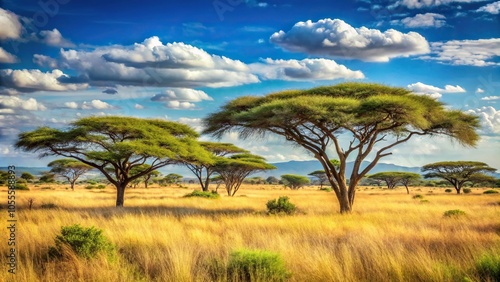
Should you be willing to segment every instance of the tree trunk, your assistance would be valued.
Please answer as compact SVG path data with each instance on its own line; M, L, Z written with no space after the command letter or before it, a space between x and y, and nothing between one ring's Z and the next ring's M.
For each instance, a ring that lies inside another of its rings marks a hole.
M352 210L352 204L354 200L354 195L350 196L349 190L345 182L345 181L339 184L340 193L337 197L339 202L340 208L340 213L342 214L346 214L351 212Z
M72 181L70 181L70 186L72 191L73 190L74 192L74 187L76 180Z
M409 194L410 194L409 190L408 185L405 185L405 187L408 195Z
M205 183L203 184L202 182L202 190L205 191L209 191L209 185L210 181L209 176L207 173L207 178L205 179Z
M125 189L127 184L125 183L119 183L119 185L115 188L117 188L117 192L116 207L123 207L124 203L124 197Z

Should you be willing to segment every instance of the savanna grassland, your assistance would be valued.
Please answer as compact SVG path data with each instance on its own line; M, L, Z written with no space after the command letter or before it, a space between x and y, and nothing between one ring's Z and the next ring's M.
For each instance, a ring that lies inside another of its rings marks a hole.
M116 191L110 186L102 190L88 190L78 185L74 191L65 189L67 185L43 184L39 186L30 186L31 191L17 191L17 235L18 264L17 275L8 274L6 264L1 265L0 281L212 281L208 265L215 259L227 261L230 252L241 248L269 250L280 254L291 274L290 281L480 281L477 263L486 257L499 256L500 246L500 194L482 194L483 188L473 188L472 193L464 195L448 194L437 188L411 188L411 194L400 188L393 190L359 187L353 213L340 216L334 193L311 188L292 191L269 185L246 185L233 197L223 196L219 199L187 198L181 197L196 188L158 187L127 189L125 196L125 208L115 208ZM92 260L86 260L70 254L63 260L49 259L48 251L61 227L74 224L98 227L116 246L119 255L114 261L102 256ZM285 195L301 210L298 214L290 216L266 215L266 201ZM459 208L467 214L457 217L444 217L443 212ZM7 255L9 247L6 240L0 244L0 252ZM34 199L32 211L27 208L29 198ZM4 203L1 210L3 219L8 214ZM1 192L7 197L7 187L0 187ZM424 198L413 198L417 193ZM7 229L1 235L6 239Z

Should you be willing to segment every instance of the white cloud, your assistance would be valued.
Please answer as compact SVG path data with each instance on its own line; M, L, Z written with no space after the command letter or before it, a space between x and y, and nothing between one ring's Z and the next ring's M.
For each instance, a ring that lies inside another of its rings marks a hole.
M489 96L481 98L481 100L488 101L500 100L500 96Z
M177 121L184 124L188 125L194 129L195 131L200 132L202 131L203 127L201 118L192 118L182 117L177 120Z
M30 98L26 100L13 96L0 96L0 109L18 109L30 111L43 111L47 109L43 104L39 103L36 99L32 98Z
M419 82L413 84L411 84L406 87L417 94L426 95L436 99L442 97L442 94L447 93L465 93L466 91L465 89L458 85L455 86L451 85L447 85L443 88L445 89L441 88L435 86L429 85Z
M467 112L472 113L478 115L481 119L481 124L483 133L488 134L500 134L500 110L496 110L494 107L490 106L487 106L473 110L470 110Z
M484 90L480 88L477 88L476 91L476 93L484 93Z
M85 110L94 109L100 110L107 109L112 109L113 107L109 104L100 100L93 100L90 102L83 102L82 106L81 108Z
M23 92L46 91L66 91L84 89L88 87L88 84L84 83L61 83L60 78L69 78L63 72L57 69L50 72L42 72L37 69L33 70L22 69L24 70L1 69L0 72L0 79L2 82L4 87L14 89Z
M157 94L150 100L155 101L173 101L173 100L185 102L199 102L205 100L214 100L203 91L185 88L173 88L171 89L166 89L163 93Z
M66 48L70 48L75 46L76 45L69 40L64 38L63 38L62 34L58 30L54 28L53 30L43 30L39 32L39 36L36 37L36 39L45 44L50 46Z
M13 63L17 62L17 57L12 54L8 52L1 47L0 48L0 63Z
M334 60L322 59L285 60L275 60L268 58L259 63L250 64L250 66L254 73L259 74L264 79L297 80L332 80L341 78L346 79L364 79L364 74L360 71L353 71L342 65L337 64Z
M195 108L196 105L192 103L188 102L173 101L169 101L166 105L168 108L175 109L191 109Z
M39 54L34 54L33 57L33 62L42 67L48 67L52 69L57 69L59 66L58 61L55 59L51 58L51 57Z
M496 1L498 2L491 3L484 6L478 9L477 12L486 12L491 14L495 14L496 15L500 13L500 1Z
M78 108L78 104L75 102L66 102L65 101L64 106L71 109L76 109Z
M365 27L355 28L340 19L324 19L317 22L309 20L306 22L299 22L294 25L291 30L287 32L281 31L275 33L271 36L270 41L288 51L352 59L357 59L365 61L386 62L395 57L405 57L416 55L425 54L429 52L429 45L426 39L416 32L410 32L405 34L393 29L382 32L376 29L370 29Z
M143 106L139 104L135 104L134 107L136 109L141 110L139 109L144 109L144 106Z
M431 55L423 56L419 58L429 60L435 60L444 64L459 65L465 65L482 67L489 66L498 66L500 63L492 61L492 59L500 56L500 38L493 38L489 39L469 40L454 40L446 42L436 42L431 44Z
M428 7L438 6L450 4L455 3L466 3L479 2L483 2L486 0L403 0L396 2L395 6L399 5L402 5L408 7L406 8L414 9L418 9Z
M443 15L434 13L426 13L424 14L418 14L413 17L407 17L401 20L391 21L391 23L396 24L402 24L408 28L425 28L434 27L438 28L444 26L446 23L445 19L447 18Z
M22 30L22 26L17 15L7 10L0 8L0 26L2 27L0 30L0 39L19 39L21 35Z

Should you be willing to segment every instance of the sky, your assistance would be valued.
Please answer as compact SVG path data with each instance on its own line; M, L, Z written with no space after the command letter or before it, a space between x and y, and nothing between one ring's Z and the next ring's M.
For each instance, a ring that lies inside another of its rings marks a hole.
M461 160L482 161L500 170L500 1L468 0L348 0L274 1L268 0L142 1L50 0L0 0L0 166L45 166L52 158L39 159L37 154L16 150L13 146L19 133L46 126L64 129L78 118L95 115L116 115L163 119L185 123L200 131L202 119L232 99L245 95L262 95L287 89L303 89L352 81L376 83L406 88L421 95L428 95L443 102L449 107L478 115L481 119L480 140L476 148L465 148L444 137L419 137L395 148L392 155L380 161L405 166L419 166L436 161ZM240 139L236 133L229 133L219 141L233 143L265 158L270 162L315 159L309 153L277 136L270 135L263 139ZM200 140L216 140L203 135Z

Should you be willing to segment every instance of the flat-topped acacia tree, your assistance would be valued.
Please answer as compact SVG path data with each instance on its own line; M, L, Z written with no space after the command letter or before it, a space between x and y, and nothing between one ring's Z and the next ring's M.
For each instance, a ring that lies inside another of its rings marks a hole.
M204 133L219 137L232 130L239 132L241 137L261 136L267 133L272 133L282 136L287 140L308 150L322 165L339 202L341 214L351 212L354 202L357 183L378 163L381 158L391 155L391 149L415 136L433 135L445 135L465 146L474 146L479 138L476 131L479 127L479 117L457 110L447 109L443 103L429 97L415 94L406 89L390 87L376 84L356 83L344 83L338 85L314 88L309 90L291 90L274 93L259 97L247 96L237 98L224 105L221 110L208 116L204 121ZM355 160L351 175L346 177L347 158ZM352 141L342 144L340 136L350 136ZM338 158L340 165L337 169L329 160ZM362 161L372 159L365 168L361 168Z
M105 117L89 117L80 119L72 123L66 131L47 127L42 127L33 131L21 133L15 146L26 151L39 152L41 157L55 155L75 159L99 170L117 189L116 207L122 207L124 203L124 195L126 187L131 181L149 174L153 171L170 164L178 163L185 159L196 160L203 162L210 162L212 158L211 154L202 148L197 141L198 134L188 126L183 124L155 119L144 119L129 117L109 116Z
M67 179L70 184L71 189L74 190L74 186L79 177L94 168L93 167L75 159L67 158L59 159L51 162L46 166L51 167L50 172L57 174Z

